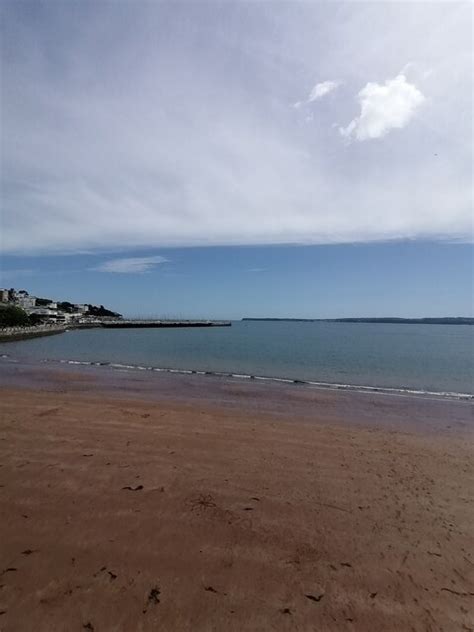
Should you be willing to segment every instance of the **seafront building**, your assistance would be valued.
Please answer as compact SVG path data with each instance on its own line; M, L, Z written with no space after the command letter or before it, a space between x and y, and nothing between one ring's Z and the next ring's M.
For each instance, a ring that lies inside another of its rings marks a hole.
M86 314L89 310L89 305L85 304L74 304L74 307L78 313L82 314Z
M20 307L35 321L45 323L50 323L67 324L73 322L87 322L97 316L91 312L91 308L96 310L98 309L88 304L75 304L67 302L59 302L46 298L41 298L31 295L25 290L21 290L0 288L0 303L4 306L11 305ZM101 307L106 313L108 311Z
M24 296L19 296L16 301L16 304L26 310L33 308L36 306L36 297L26 295L26 296L22 295Z

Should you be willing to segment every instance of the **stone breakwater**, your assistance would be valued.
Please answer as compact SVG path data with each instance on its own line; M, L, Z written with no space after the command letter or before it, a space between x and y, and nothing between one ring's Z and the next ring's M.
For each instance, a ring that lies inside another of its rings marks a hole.
M0 342L5 342L21 340L42 336L52 335L62 333L67 330L64 325L35 325L37 326L23 327L14 327L0 328Z

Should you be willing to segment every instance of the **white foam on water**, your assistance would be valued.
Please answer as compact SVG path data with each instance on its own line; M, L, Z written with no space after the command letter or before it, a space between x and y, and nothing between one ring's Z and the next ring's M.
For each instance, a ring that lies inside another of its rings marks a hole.
M214 371L208 371L159 367L147 367L139 365L86 361L63 359L57 360L45 359L40 361L80 366L90 366L107 367L117 370L136 370L189 375L201 375L251 380L299 385L322 389L352 391L363 393L377 393L404 396L422 396L427 397L463 400L470 401L474 400L474 394L449 391L435 391L411 388L402 388L336 383L295 379L280 377L264 376L245 374ZM1 354L0 359L11 359L7 354ZM19 362L12 358L11 362Z

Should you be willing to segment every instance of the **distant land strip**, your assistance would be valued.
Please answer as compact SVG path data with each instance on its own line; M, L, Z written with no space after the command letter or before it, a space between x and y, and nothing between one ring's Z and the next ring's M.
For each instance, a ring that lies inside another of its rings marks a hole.
M404 324L433 324L456 325L474 325L474 318L470 317L463 317L415 318L381 317L346 318L326 319L290 318L260 318L246 317L241 319L244 321L282 322L327 322L350 323L381 323Z

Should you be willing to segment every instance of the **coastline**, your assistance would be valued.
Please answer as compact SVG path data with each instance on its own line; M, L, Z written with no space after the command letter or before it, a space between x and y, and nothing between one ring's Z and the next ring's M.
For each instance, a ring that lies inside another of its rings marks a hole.
M406 397L429 397L439 399L452 399L462 401L474 401L474 394L464 392L424 390L411 387L402 387L380 386L357 384L328 382L279 376L246 374L237 372L189 369L183 368L163 367L113 362L65 359L48 359L16 358L4 352L0 357L0 368L1 361L33 367L33 366L42 367L48 365L59 368L69 367L84 368L98 368L106 370L121 372L146 372L152 374L159 374L203 376L208 376L221 379L223 378L238 381L260 382L270 385L275 384L303 386L314 389L334 391L342 391L371 394L380 394Z
M403 390L365 389L357 386L339 389L332 386L316 385L297 380L273 379L256 379L225 373L164 369L152 370L145 367L73 361L42 361L18 359L2 356L0 360L0 383L7 388L59 393L69 391L94 397L128 398L153 404L176 404L190 406L200 405L219 409L246 410L248 414L265 414L290 418L296 421L314 421L321 414L332 423L347 423L366 426L382 426L396 431L407 430L420 433L467 432L474 430L473 417L474 405L472 396L433 394Z
M465 629L474 624L471 614L472 593L473 451L472 403L464 401L325 390L197 375L151 374L145 371L113 371L97 367L1 364L0 512L5 518L0 525L2 585L0 607L2 629L50 629L189 630L305 630L314 629L335 630Z

